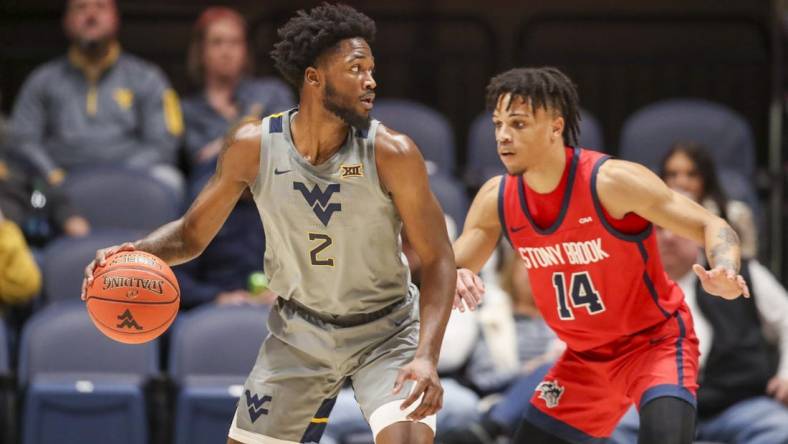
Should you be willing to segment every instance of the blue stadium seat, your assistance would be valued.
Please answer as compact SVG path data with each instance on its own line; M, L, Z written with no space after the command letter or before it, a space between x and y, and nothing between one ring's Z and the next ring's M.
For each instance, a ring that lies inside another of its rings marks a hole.
M83 169L71 172L63 186L66 193L80 213L86 217L94 228L115 228L139 230L151 230L177 218L180 214L183 204L171 187L161 182L157 179L141 171L109 166Z
M2 316L0 316L0 377L7 376L10 372L10 366L9 346L10 346L7 329L5 322Z
M268 307L230 306L226 307L207 305L181 315L174 328L169 359L170 364L169 373L178 388L174 443L179 444L212 444L226 441L229 428L246 377L253 367L261 345L268 332L266 325L268 314Z
M0 318L0 443L6 443L10 444L16 442L15 437L16 428L14 388L12 384L13 378L11 369L10 354L9 350L10 346L8 335L7 327L1 315Z
M102 335L91 322L83 304L79 302L61 302L47 306L37 313L28 321L23 330L20 350L19 387L26 390L23 412L22 444L75 443L100 443L147 444L149 435L143 387L147 381L158 373L158 342L154 341L139 345L127 345L115 342Z
M493 125L490 112L483 112L475 118L471 125L468 136L467 161L465 178L468 184L477 187L482 185L489 178L506 173L498 156ZM597 119L587 111L581 109L580 114L581 115L579 145L584 148L601 151L605 150L602 130Z
M372 115L387 127L407 135L418 145L428 165L428 171L431 175L437 173L449 175L453 173L456 167L456 158L454 134L449 121L437 111L425 105L413 101L402 99L376 99Z
M438 175L434 175L430 177L430 187L438 200L444 212L444 214L451 218L456 227L457 236L462 230L467 212L469 207L469 201L463 183L450 176Z
M738 200L746 203L757 217L760 211L760 204L752 180L745 177L740 172L727 169L718 169L718 179L725 193L728 198Z
M637 111L625 121L622 128L619 154L621 158L642 163L657 172L664 157L674 143L680 141L701 143L709 149L720 168L736 171L746 178L753 178L755 166L755 145L751 128L743 116L720 104L700 99L669 99L649 105Z
M142 232L126 230L101 230L81 238L62 237L49 244L44 251L42 269L44 294L48 302L62 300L75 300L79 298L85 268L91 260L95 258L95 253L99 249L138 239Z

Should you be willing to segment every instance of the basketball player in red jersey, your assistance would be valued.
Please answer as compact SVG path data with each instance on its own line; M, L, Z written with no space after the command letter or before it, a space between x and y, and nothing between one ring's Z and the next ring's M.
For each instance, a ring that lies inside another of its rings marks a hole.
M545 320L567 345L567 350L535 390L529 407L515 435L515 443L570 443L603 442L632 403L638 406L641 415L640 444L691 443L693 439L698 348L691 317L679 287L666 276L658 254L653 223L704 244L711 270L694 265L706 291L729 300L750 293L739 271L740 255L738 237L728 224L689 199L670 190L655 174L639 164L609 158L604 154L572 147L578 137L578 95L570 79L555 68L513 69L493 78L487 88L487 105L492 108L498 152L509 174L491 179L481 188L469 211L463 233L454 244L458 278L455 306L464 303L475 306L484 289L476 274L491 255L502 233L518 252L527 266L536 302Z

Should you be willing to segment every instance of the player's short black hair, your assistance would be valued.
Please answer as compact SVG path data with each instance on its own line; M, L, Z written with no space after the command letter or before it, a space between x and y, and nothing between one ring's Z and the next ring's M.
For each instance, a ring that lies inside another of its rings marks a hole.
M314 66L320 56L326 51L331 49L341 41L350 38L362 38L370 44L374 41L376 26L372 19L348 5L324 3L307 11L301 10L284 25L278 29L278 34L281 40L274 45L271 56L277 69L286 80L300 90L303 84L303 78L305 69L310 66Z
M575 85L565 74L555 67L540 67L536 68L518 68L507 71L492 78L486 89L486 102L489 110L494 110L497 105L500 96L510 93L513 97L518 96L530 103L534 110L539 108L556 110L564 119L565 124L562 136L565 144L572 146L577 144L579 133L579 99Z

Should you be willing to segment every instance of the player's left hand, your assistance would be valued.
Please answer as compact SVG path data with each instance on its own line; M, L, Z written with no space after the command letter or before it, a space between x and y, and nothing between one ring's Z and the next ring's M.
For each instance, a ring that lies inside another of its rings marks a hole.
M443 391L437 371L436 365L427 359L421 358L417 358L412 361L400 369L393 388L392 393L399 393L407 380L412 380L416 381L415 386L408 397L404 400L400 406L401 411L407 408L412 404L423 394L422 400L418 407L406 417L412 421L418 421L430 415L434 414L443 407Z
M782 378L775 376L769 382L767 386L767 394L768 394L784 405L788 406L788 379Z
M698 264L693 264L693 270L699 278L704 289L707 293L718 296L730 300L743 296L749 299L750 293L747 284L742 276L737 274L733 270L719 266L709 270Z
M476 273L464 268L457 269L457 281L453 305L453 309L457 309L464 313L466 305L469 310L474 311L482 301L484 295L485 289L484 285L481 279Z

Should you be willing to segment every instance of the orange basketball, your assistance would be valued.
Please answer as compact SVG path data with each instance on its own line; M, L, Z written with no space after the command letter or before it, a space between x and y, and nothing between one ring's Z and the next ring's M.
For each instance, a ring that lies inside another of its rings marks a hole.
M174 274L168 265L156 256L140 251L122 251L109 257L103 267L95 267L93 283L87 288L86 303L88 312L93 322L100 331L111 339L128 344L138 344L152 340L162 334L171 325L179 309L180 297L180 289Z

